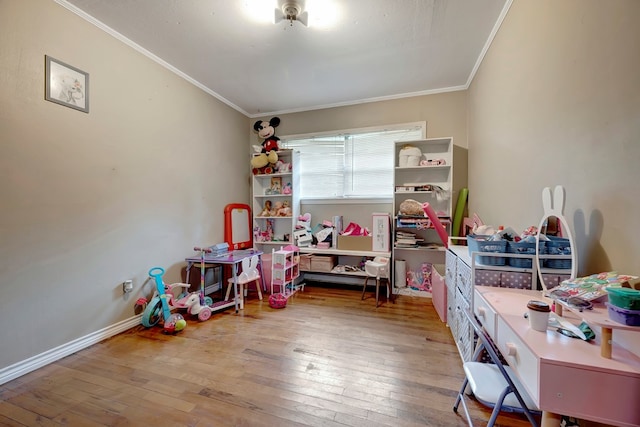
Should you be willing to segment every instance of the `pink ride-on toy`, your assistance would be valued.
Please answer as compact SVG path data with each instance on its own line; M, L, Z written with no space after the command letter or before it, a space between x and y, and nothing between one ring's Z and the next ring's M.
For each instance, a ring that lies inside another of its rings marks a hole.
M186 292L190 285L183 283L176 283L165 286L162 277L166 271L160 267L154 267L149 271L149 275L156 280L156 290L152 299L146 306L142 314L141 324L146 327L150 327L155 325L162 319L164 319L164 329L168 332L178 332L186 327L186 323L180 314L170 314L173 309L186 309L189 314L196 315L200 321L208 320L211 316L211 308L202 302L199 293L195 292L188 294ZM174 289L182 288L181 294L176 298Z

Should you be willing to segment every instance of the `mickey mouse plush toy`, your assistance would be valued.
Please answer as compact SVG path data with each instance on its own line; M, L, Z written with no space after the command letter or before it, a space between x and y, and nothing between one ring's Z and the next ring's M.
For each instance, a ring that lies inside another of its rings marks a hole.
M254 145L255 150L260 150L260 154L255 156L251 160L251 164L253 168L259 169L271 164L275 164L278 159L277 151L279 150L279 138L275 134L275 129L280 123L280 117L273 117L268 122L260 120L255 122L254 126L254 130L260 138L264 139L260 147Z

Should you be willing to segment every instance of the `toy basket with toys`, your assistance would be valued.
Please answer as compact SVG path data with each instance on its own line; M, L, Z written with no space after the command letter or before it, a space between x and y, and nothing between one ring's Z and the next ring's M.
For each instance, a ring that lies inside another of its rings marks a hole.
M287 303L287 298L284 294L280 293L275 293L270 296L268 301L271 308L278 309L285 308Z

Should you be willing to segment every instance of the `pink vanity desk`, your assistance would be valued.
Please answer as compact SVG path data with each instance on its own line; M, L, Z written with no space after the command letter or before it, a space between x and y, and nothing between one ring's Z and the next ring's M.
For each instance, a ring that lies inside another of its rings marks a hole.
M564 336L550 328L544 333L531 330L524 315L527 302L532 299L542 300L541 291L476 286L473 304L474 312L494 341L502 354L519 378L529 394L544 413L542 426L558 425L556 413L618 426L640 426L640 357L616 344L614 333L610 359L601 355L601 329L592 326L597 338L590 342ZM577 325L582 319L565 309L563 316Z

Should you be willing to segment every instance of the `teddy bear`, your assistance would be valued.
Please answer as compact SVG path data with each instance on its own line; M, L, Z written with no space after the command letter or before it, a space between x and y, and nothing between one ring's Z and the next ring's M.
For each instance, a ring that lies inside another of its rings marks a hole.
M277 152L279 149L279 137L275 136L275 129L280 123L280 117L272 117L269 121L257 120L254 125L254 130L262 140L261 146L254 146L254 149L260 153L252 157L251 162L251 166L255 169L261 169L268 165L274 165L278 160Z

